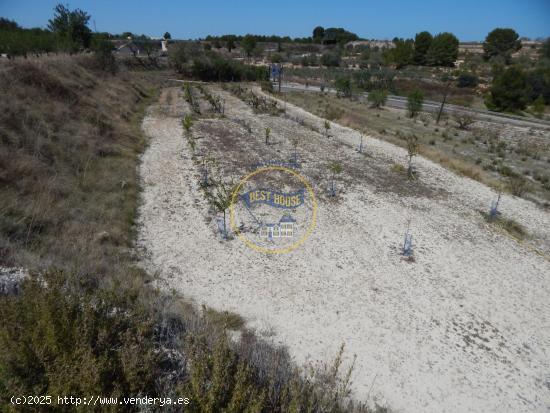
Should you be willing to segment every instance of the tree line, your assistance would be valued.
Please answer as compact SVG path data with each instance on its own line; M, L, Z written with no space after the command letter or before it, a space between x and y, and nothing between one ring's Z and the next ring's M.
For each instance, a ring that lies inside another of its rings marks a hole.
M520 60L514 61L511 56L522 48L517 31L507 28L496 28L488 34L483 45L484 59L492 64L492 80L489 91L485 98L485 104L490 109L499 111L518 112L525 110L530 107L532 112L539 117L544 113L544 106L550 104L550 38L546 39L538 53L538 59L534 61L523 62Z
M174 50L170 55L171 64L178 73L197 79L204 81L260 81L269 79L269 72L268 67L248 65L238 61L226 58L215 51L206 49L200 42L181 42L176 45Z
M250 34L242 35L228 34L217 36L208 35L204 39L205 41L212 42L215 46L229 43L233 43L245 41L250 38L257 42L286 43L307 43L332 44L340 44L359 39L359 36L342 28L331 27L326 29L321 26L317 26L313 30L311 37L301 37L291 38L290 36L268 35L260 35Z
M80 9L70 10L66 5L58 4L54 9L54 17L48 21L47 29L34 28L30 29L24 29L15 22L4 18L0 18L0 52L11 56L26 55L36 53L63 52L75 52L90 48L93 37L92 32L88 25L91 15Z
M421 66L453 66L458 56L459 40L454 34L446 32L438 34L434 36L425 30L415 35L415 40L411 39L393 38L394 47L384 50L383 55L384 59L387 64L393 64L398 68L413 64Z

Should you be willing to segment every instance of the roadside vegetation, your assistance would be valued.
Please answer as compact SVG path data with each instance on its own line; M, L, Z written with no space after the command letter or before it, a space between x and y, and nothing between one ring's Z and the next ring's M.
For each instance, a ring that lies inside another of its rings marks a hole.
M421 91L428 100L442 101L443 96L448 96L448 103L507 112L528 116L545 117L545 109L550 103L550 54L550 39L524 49L517 33L511 29L497 28L489 33L478 49L461 51L457 38L451 33L432 34L425 31L416 34L414 39L394 38L391 42L359 41L345 45L337 44L310 52L309 57L302 54L301 60L285 59L294 65L285 71L285 80L325 87L332 86L341 94L352 95L366 91L385 90L389 93L406 96L415 90Z
M267 66L254 66L230 59L225 57L216 51L210 50L199 43L193 42L182 42L175 46L174 50L170 56L171 63L179 74L186 77L204 81L221 81L225 82L230 81L256 81L267 80L269 76L269 72Z
M284 94L285 100L300 106L317 115L406 148L408 136L414 135L418 137L419 148L418 153L454 171L498 189L503 185L508 192L534 201L546 207L550 207L550 176L547 171L550 160L550 146L546 139L547 133L542 129L511 128L503 129L489 123L475 120L467 115L461 114L450 116L444 114L438 125L436 121L436 114L418 113L417 108L421 93L411 95L409 99L409 109L406 113L400 110L373 107L369 102L340 98L328 93L290 92Z

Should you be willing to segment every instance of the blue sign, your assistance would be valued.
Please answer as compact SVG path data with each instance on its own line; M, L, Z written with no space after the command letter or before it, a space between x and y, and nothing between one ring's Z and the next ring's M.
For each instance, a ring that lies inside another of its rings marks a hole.
M276 65L275 64L271 65L271 76L273 79L277 79L280 75L282 71L282 67L280 65Z
M304 202L304 188L297 191L288 193L281 192L268 189L259 188L259 189L252 190L240 195L240 197L249 209L252 205L261 204L266 204L278 208L292 209L301 206Z

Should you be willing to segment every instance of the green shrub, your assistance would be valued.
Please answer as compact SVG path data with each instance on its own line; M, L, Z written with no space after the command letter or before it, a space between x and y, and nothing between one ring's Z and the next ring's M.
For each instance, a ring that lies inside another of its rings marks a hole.
M274 53L269 56L270 63L281 63L283 60L283 58L281 54L279 53Z
M371 107L376 108L381 108L386 103L387 97L388 94L386 90L374 90L368 93L368 100L371 104Z
M132 292L120 285L120 291L91 291L79 284L78 279L59 272L47 272L24 281L20 295L0 299L0 316L3 325L0 329L0 381L6 386L7 394L36 394L65 395L106 394L110 395L141 394L156 394L155 377L159 376L162 356L154 351L154 325L140 313L141 308L134 298L137 291Z
M462 72L458 77L457 82L457 86L461 88L471 87L475 87L477 86L479 82L479 78L475 75L471 73L466 72Z
M91 45L97 63L100 69L106 71L110 72L114 74L117 70L117 63L112 53L114 49L114 44L110 41L108 39L97 36L95 36L92 41L92 45Z
M514 112L525 109L527 105L530 92L530 86L529 86L524 72L521 68L515 67L510 67L495 76L489 89L489 93L486 97L485 102L488 108L493 110Z
M403 165L394 163L391 167L391 171L396 173L403 174L406 172L406 168Z
M519 175L511 175L508 181L508 186L512 194L519 197L523 196L529 189L527 180Z
M261 82L261 90L265 92L271 93L274 91L272 82L268 80L265 80Z
M224 58L216 54L211 54L207 56L196 57L193 61L190 71L191 76L202 81L255 81L268 80L269 77L268 68L264 66L256 66L246 65L242 63Z
M189 115L185 115L184 120L183 118L182 124L186 132L189 133L191 129L193 124L193 120L191 116Z
M338 67L340 64L341 60L340 55L334 52L325 52L321 57L320 62L323 66L330 67Z
M486 217L487 220L496 225L507 232L514 237L519 239L523 239L527 236L527 232L523 226L512 219L506 218L499 216L495 218L487 214Z
M543 115L545 110L545 104L544 99L542 95L539 95L534 101L532 107L533 112L537 118L542 118Z
M337 92L337 96L350 97L352 93L351 85L351 81L349 77L340 77L335 80L334 85L335 88Z
M422 92L418 90L415 90L408 95L407 100L407 107L409 114L411 118L415 117L422 109L424 100L424 96Z

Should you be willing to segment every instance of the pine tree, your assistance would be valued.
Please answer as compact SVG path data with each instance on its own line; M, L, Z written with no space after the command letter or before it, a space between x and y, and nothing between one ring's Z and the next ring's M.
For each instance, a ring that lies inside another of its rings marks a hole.
M427 64L434 66L453 66L458 56L458 52L459 40L451 33L444 32L446 33L441 33L435 36L432 41L427 52L426 57Z
M417 65L427 65L427 53L433 40L433 36L427 31L424 31L416 34L414 44L414 53L413 62Z

